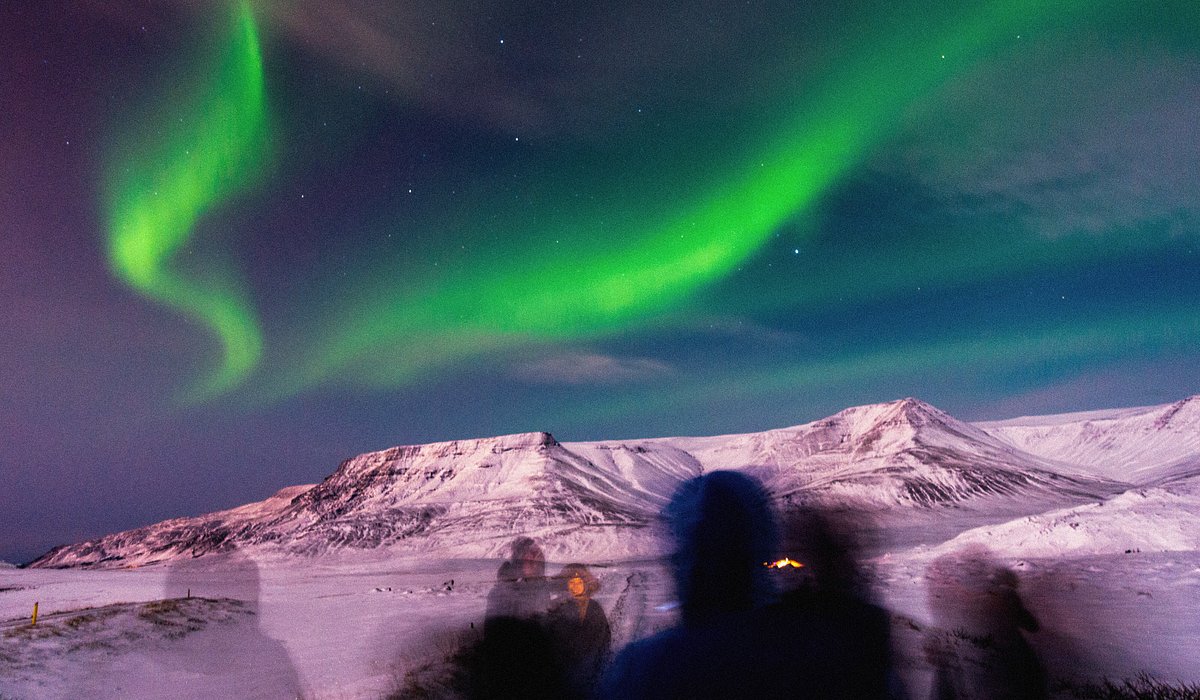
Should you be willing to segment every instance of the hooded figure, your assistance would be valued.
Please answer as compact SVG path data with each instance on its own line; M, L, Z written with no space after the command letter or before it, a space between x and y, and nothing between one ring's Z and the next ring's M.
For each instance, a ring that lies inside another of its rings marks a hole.
M502 563L497 572L497 582L488 596L485 617L485 625L497 618L510 618L530 620L540 618L546 614L550 606L550 589L545 577L545 561L543 551L531 537L520 537L511 542L511 557Z
M590 696L609 658L611 646L611 632L608 620L602 607L592 597L600 588L600 582L583 564L572 563L567 565L557 577L568 595L551 610L549 625L571 686L577 696Z
M680 608L681 624L649 638L629 645L617 656L602 684L602 697L617 699L758 697L755 674L763 667L780 667L779 650L766 649L754 626L753 612L773 599L773 586L763 562L774 559L776 548L776 526L765 494L755 480L735 472L717 471L682 483L663 512L673 545L669 563Z
M1019 580L986 546L971 544L934 560L927 571L929 606L938 626L926 636L925 657L935 668L933 697L939 700L959 700L965 698L993 700L1021 699L1035 700L1048 696L1046 670L1023 634L1039 631L1038 621L1025 606L1019 594Z
M902 689L889 683L887 619L882 610L858 601L854 593L838 594L837 566L826 566L819 596L795 593L779 598L768 564L778 558L777 528L766 493L754 479L736 472L716 471L683 483L663 512L674 543L670 564L681 611L680 625L633 644L618 654L602 684L602 697L615 699L822 698L869 698L902 695ZM821 533L822 546L833 543Z

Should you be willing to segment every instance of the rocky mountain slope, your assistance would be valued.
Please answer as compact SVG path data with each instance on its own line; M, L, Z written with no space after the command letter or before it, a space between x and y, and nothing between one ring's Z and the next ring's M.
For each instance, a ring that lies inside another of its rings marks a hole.
M900 401L850 408L822 420L795 427L746 435L705 438L676 438L660 441L693 455L706 469L737 468L757 476L778 498L856 503L867 507L916 506L990 507L1014 499L1059 502L1064 498L1092 498L1121 489L1120 485L1085 474L1064 464L1023 451L922 401L909 398Z

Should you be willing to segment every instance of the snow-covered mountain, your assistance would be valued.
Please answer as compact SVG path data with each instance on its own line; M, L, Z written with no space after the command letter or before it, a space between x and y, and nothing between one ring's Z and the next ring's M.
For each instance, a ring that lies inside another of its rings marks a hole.
M624 528L645 523L658 508L659 500L564 448L549 433L529 433L489 438L395 447L345 460L334 473L317 485L291 487L260 503L198 517L177 519L55 549L34 562L30 566L129 566L217 552L233 547L257 547L298 554L317 554L344 548L367 549L404 543L415 549L441 549L472 554L489 554L500 549L518 532L538 532L541 536L583 529Z
M1070 464L1085 472L1140 485L1147 485L1200 474L1200 396L1193 396L1168 405L1021 418L977 424L990 434L1027 452L1049 459Z
M30 566L129 566L203 555L236 546L277 553L302 555L385 548L452 556L494 556L518 533L538 536L550 556L620 557L654 552L651 522L680 481L714 469L738 469L758 477L782 505L809 502L867 508L879 513L921 513L927 523L955 517L1003 514L1003 520L1103 501L1130 486L1114 474L1154 475L1155 483L1186 478L1200 459L1194 433L1175 429L1197 408L1186 403L1168 416L1165 407L1088 415L1083 421L1103 422L1109 436L1137 435L1143 424L1162 426L1146 461L1135 463L1136 449L1085 452L1070 436L1079 417L1044 417L975 425L963 422L928 404L912 399L855 407L809 424L751 434L569 443L559 443L547 432L389 448L348 459L318 485L290 487L262 502L198 517L176 519L52 550ZM1104 460L1118 454L1123 468Z
M909 398L898 401L850 408L824 419L796 427L744 435L703 438L672 438L659 441L692 455L707 469L732 468L744 470L758 477L778 498L850 502L863 506L929 506L988 507L1014 499L1061 503L1064 498L1089 499L1121 489L1120 485L1085 475L1064 465L1025 452L920 400Z
M263 501L195 517L175 518L144 527L117 533L71 545L57 547L33 562L28 566L78 566L117 567L185 557L189 558L224 550L232 538L243 537L263 524L277 520L291 505L296 496L310 489L312 485L286 487Z

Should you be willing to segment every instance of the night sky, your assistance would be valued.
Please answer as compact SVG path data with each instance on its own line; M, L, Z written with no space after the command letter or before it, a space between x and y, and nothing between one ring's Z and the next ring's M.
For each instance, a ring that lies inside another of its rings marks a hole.
M260 499L286 485L318 481L346 457L391 445L539 430L570 440L752 431L808 422L851 405L917 396L967 420L1170 402L1200 391L1200 3L1180 2L774 2L632 2L284 0L213 1L43 0L0 5L0 560L25 561L57 544Z

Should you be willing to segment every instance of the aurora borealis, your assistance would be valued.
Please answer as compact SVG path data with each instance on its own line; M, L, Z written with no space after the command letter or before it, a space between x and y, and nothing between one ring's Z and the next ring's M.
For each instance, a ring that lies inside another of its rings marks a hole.
M166 123L138 129L143 133L159 127L149 144L136 137L131 151L116 158L105 190L109 197L108 253L113 272L135 289L182 312L211 328L219 339L223 356L218 370L195 390L199 396L220 392L236 384L259 361L262 340L252 308L229 275L202 270L209 283L173 272L173 259L186 244L200 215L257 175L266 124L261 53L254 18L247 4L241 3L228 29L227 45L212 63L211 85L188 86L188 91L200 93L194 104L171 105L158 116Z
M967 419L1163 402L1198 392L1200 171L1200 9L1180 1L1145 13L1130 3L976 2L929 8L917 3L580 4L570 8L486 1L452 8L418 2L394 8L361 1L127 2L90 5L52 2L2 10L4 135L3 261L5 429L14 490L0 501L18 533L0 558L24 558L66 539L254 500L284 485L318 479L346 455L399 443L544 429L564 440L768 429L812 420L849 405L915 395ZM42 493L46 482L76 485L70 506Z

